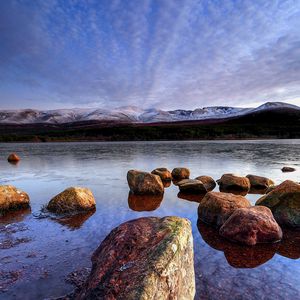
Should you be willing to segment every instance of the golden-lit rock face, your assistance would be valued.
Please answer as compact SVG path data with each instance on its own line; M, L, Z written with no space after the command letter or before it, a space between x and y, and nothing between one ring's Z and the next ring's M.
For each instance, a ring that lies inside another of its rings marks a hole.
M8 157L8 159L7 157L8 162L16 162L20 161L20 157L16 154L15 153L11 153Z
M81 290L75 298L78 299L115 299L117 300L162 299L193 300L195 295L195 280L193 254L193 241L190 222L186 219L175 217L167 217L161 218L149 217L134 220L124 223L113 230L104 240L92 256L92 269L89 277Z
M203 183L203 184L208 192L213 190L216 186L216 182L215 181L212 177L204 175L200 176L199 176L194 179L199 180Z
M265 177L253 175L250 174L246 176L249 180L250 182L251 188L258 189L266 189L272 186L274 186L274 181L273 181L270 179Z
M157 175L146 172L135 170L129 170L127 174L127 179L130 190L133 194L141 195L145 194L154 195L163 194L164 192L164 187L161 178Z
M207 191L204 185L201 181L194 179L184 179L180 181L177 184L179 188L180 192L202 194L207 192Z
M250 182L248 178L239 176L234 174L224 174L217 182L219 185L220 186L220 190L224 191L228 190L232 190L247 191L247 193L250 189Z
M172 173L172 178L175 180L188 179L190 175L190 170L186 168L182 167L178 167L173 169L171 175Z
M48 210L55 213L73 213L91 210L95 209L96 203L94 197L90 189L79 187L70 187L65 190L51 199L47 206Z
M1 214L7 211L29 207L29 202L30 202L28 194L20 190L13 186L9 185L2 185L4 186L0 186L0 214Z
M208 192L202 200L199 205L198 210L198 215L199 219L208 224L218 227L223 225L223 224L237 208L242 208L251 206L250 202L242 196L229 193L213 192Z
M257 200L256 205L266 206L270 208L276 220L279 224L288 226L293 227L300 227L300 184L297 183L290 180L286 180L271 191Z
M160 177L162 181L170 181L172 180L172 176L170 171L166 168L157 168L155 169L150 173L160 176L158 177Z

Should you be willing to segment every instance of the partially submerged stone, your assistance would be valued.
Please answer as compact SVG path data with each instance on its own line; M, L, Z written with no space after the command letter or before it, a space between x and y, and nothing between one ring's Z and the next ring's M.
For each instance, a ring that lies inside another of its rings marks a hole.
M251 206L250 202L242 196L229 193L213 192L208 192L202 200L199 205L198 210L198 215L199 219L208 224L218 227L223 225L223 224L237 208L242 208Z
M130 190L133 194L137 194L140 195L144 194L155 195L163 194L164 192L164 187L161 178L157 175L146 172L135 170L129 170L127 174L127 179Z
M234 174L224 174L217 182L219 185L220 186L220 190L224 191L233 189L239 191L249 191L250 189L250 182L248 178L239 176Z
M254 207L240 208L235 210L222 226L219 231L220 235L230 240L242 243L248 245L252 246L258 243L271 243L279 241L282 239L282 231L280 227L275 220L270 209L266 207L262 206L258 206Z
M251 187L251 188L262 189L266 189L272 186L274 186L275 182L270 179L265 177L254 175L249 174L249 175L245 176L249 179Z
M113 230L104 240L92 256L92 269L88 279L75 299L113 299L118 300L175 299L190 300L194 299L195 293L195 280L193 256L193 241L190 223L188 220L177 217L169 217L161 218L149 217L134 220L124 223Z
M160 177L162 181L170 181L172 180L172 176L170 171L166 168L157 168L155 169L150 173L160 176L158 177Z
M204 185L201 181L194 179L184 179L180 181L177 184L179 188L180 192L190 193L194 193L201 194L208 192L207 191Z
M51 199L47 206L48 210L55 213L74 213L86 211L93 210L95 209L96 203L92 192L90 189L81 187L71 187L68 188Z
M163 195L137 195L130 193L129 192L128 199L128 204L129 208L135 211L153 211L157 209L160 205L163 199Z
M207 191L211 191L216 187L216 183L214 179L212 177L204 175L200 176L199 176L194 179L199 180L202 182L205 187Z
M283 172L292 172L296 171L296 169L292 167L284 167L280 170Z
M11 153L8 157L7 159L9 161L7 162L11 162L15 163L20 161L20 157L15 153Z
M11 210L15 210L29 207L29 202L30 202L28 194L22 191L13 186L9 185L3 185L1 186L0 187L0 215L7 211Z
M286 180L271 191L267 194L257 200L256 205L266 206L270 208L276 220L279 224L294 227L300 227L300 184L290 180Z
M177 167L172 170L172 178L175 180L188 179L190 175L190 170L187 168L181 167Z

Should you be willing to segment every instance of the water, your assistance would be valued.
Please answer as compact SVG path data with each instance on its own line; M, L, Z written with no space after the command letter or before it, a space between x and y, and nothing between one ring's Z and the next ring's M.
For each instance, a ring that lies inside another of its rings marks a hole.
M191 170L191 178L201 175L209 175L218 180L223 173L254 174L268 177L279 183L286 179L299 181L300 169L300 140L278 140L274 141L152 142L86 143L18 144L0 144L0 156L1 184L12 184L27 192L31 199L31 210L23 211L0 219L0 287L3 291L0 295L0 299L41 299L63 295L73 290L73 286L64 280L70 272L83 267L91 267L90 256L107 234L116 226L125 221L145 216L160 216L175 215L185 217L191 220L193 229L197 291L196 299L299 299L300 291L300 232L285 232L285 240L279 244L248 248L222 240L214 230L200 223L197 227L197 203L177 198L178 188L172 185L165 190L164 198L157 210L145 212L135 211L129 208L126 174L129 169L137 169L149 171L157 167L166 167L170 169L177 166L185 166ZM55 195L70 186L85 186L92 190L97 202L97 209L95 213L71 219L57 220L48 218L40 219L35 217L43 206ZM17 152L23 158L18 165L7 164L6 158L10 152ZM280 169L285 165L294 166L298 171L291 173L282 173ZM247 195L248 199L254 204L259 195Z

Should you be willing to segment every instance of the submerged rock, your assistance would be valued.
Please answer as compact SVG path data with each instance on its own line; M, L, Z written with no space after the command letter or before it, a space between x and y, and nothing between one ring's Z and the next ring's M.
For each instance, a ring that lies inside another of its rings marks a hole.
M203 175L204 176L199 176L194 179L199 180L202 182L205 187L207 191L211 191L216 187L216 183L214 179L213 178L209 176Z
M163 195L137 195L130 193L129 192L128 199L128 204L129 208L135 211L153 211L157 209L160 205L163 199Z
M160 176L158 177L160 177L162 181L170 181L172 180L172 176L170 171L166 168L157 168L155 169L150 173Z
M198 210L198 215L199 219L206 223L213 225L218 227L223 225L223 224L230 216L235 210L239 208L250 207L251 205L247 199L242 196L229 193L213 192L208 192L202 200L199 205Z
M117 300L168 299L180 299L185 300L194 299L195 291L195 281L193 255L193 241L190 223L188 220L177 217L172 217L158 218L150 217L133 220L120 225L109 234L94 253L92 257L92 270L85 284L75 299L113 299Z
M8 157L8 159L7 157L8 162L15 162L13 163L18 162L20 161L20 157L15 153L11 153Z
M190 170L186 168L181 167L177 167L172 170L172 177L174 180L187 179L189 178L190 174Z
M161 178L157 175L146 172L134 170L129 170L127 174L127 179L130 190L133 194L141 194L139 195L146 194L154 195L157 194L163 194L164 192L164 187Z
M250 182L251 188L262 189L266 189L272 186L274 186L274 182L270 179L265 177L253 175L250 174L246 176L249 180Z
M207 192L207 191L204 185L201 181L194 179L184 179L180 181L177 184L179 188L180 192L191 193L203 194Z
M255 205L265 206L270 208L276 220L279 224L294 227L300 227L300 184L297 183L290 180L287 180L277 186L270 192L259 199L257 201Z
M229 190L245 191L249 191L250 189L250 182L248 178L239 176L234 174L225 174L216 182L219 184L220 188L220 190L224 191Z
M283 172L292 172L296 171L296 169L292 167L284 167L280 170Z
M30 200L28 194L20 190L13 186L9 185L4 185L0 186L0 215L6 211L20 209L29 207L29 204Z
M271 243L276 242L282 239L282 231L281 229L275 220L270 209L266 207L262 206L253 207L241 208L235 210L222 226L219 231L220 235L230 240L240 242L240 243L252 246L258 243Z
M68 188L51 199L47 206L48 210L55 213L73 213L91 210L95 210L96 203L93 195L90 189L86 188L78 187L71 187Z

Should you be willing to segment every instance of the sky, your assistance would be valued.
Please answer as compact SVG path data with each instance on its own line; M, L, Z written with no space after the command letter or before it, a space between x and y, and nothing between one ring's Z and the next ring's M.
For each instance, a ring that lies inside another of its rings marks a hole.
M250 107L269 101L282 101L300 105L300 0L130 0L1 0L0 5L0 109L32 108L41 109L84 107L110 108L131 105L146 108L175 109L179 108L188 109L218 105Z

